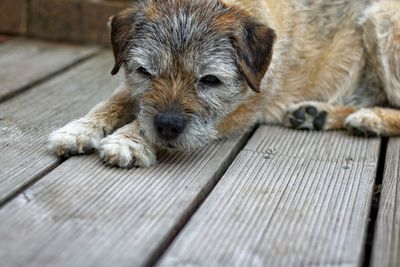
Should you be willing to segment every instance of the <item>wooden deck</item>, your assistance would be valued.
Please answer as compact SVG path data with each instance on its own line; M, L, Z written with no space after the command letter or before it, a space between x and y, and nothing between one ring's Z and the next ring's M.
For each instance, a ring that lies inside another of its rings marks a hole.
M95 267L124 266L227 266L283 266L364 266L383 267L400 266L400 188L399 183L400 161L400 139L359 138L340 132L323 133L294 131L277 127L260 126L254 133L219 142L193 154L163 154L158 165L149 169L123 170L104 166L95 155L74 157L63 162L45 150L48 133L73 119L82 116L95 104L110 95L118 83L118 78L111 78L109 72L113 64L111 52L92 47L82 47L22 40L7 40L0 45L0 266L91 266Z

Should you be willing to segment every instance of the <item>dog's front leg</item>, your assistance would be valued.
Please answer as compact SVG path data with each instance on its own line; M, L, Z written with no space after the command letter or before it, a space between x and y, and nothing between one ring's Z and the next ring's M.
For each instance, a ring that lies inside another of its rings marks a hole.
M119 129L111 135L101 140L99 150L100 156L107 165L115 166L123 168L140 167L149 167L156 162L156 151L152 144L151 144L142 137L140 133L140 126L138 120L135 121Z
M49 137L48 148L59 156L68 157L77 154L89 153L98 147L101 139L115 130L133 119L134 117L136 105L133 98L132 99L130 88L123 82L116 90L112 96L107 100L98 104L84 117L69 123L63 127L51 133Z

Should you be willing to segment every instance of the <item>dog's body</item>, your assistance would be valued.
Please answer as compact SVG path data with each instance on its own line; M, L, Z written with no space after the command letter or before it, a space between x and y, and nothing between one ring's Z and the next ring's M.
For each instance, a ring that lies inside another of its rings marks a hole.
M279 124L294 128L317 130L344 129L367 135L400 135L400 111L375 106L400 107L400 2L388 1L351 0L149 0L117 15L111 19L113 49L116 61L113 74L123 67L126 79L109 100L99 104L86 116L52 133L49 141L51 149L61 156L84 153L96 148L106 163L123 167L154 165L157 149L190 150L204 145L214 140L244 131L257 123Z

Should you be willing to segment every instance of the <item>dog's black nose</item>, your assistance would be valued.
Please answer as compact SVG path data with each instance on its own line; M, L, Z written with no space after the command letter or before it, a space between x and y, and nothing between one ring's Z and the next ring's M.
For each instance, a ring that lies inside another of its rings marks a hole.
M154 119L154 124L157 131L160 136L165 139L170 140L177 138L184 130L187 123L187 119L184 115L174 111L167 111L169 112L165 112L157 114Z

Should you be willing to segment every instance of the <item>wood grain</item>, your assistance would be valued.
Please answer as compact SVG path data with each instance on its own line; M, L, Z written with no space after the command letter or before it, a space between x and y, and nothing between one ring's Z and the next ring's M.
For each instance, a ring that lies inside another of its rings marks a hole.
M352 137L343 133L331 133L302 132L270 127L263 127L258 130L244 150L239 155L213 191L167 251L157 266L283 266L359 266L361 262L380 145L380 139L366 139Z
M117 79L112 79L109 71L113 64L112 53L104 53L31 90L20 95L0 105L0 202L7 198L18 190L60 163L59 159L48 152L46 148L47 139L50 132L71 120L84 115L96 104L110 95L119 83Z
M372 263L372 267L383 267L400 266L400 185L399 181L400 177L400 139L396 138L392 138L389 142L388 147L385 169L383 180L379 210L376 225L373 250Z
M32 84L36 83L66 68L71 65L96 53L100 49L93 47L84 47L62 44L54 44L37 41L29 41L21 39L7 42L0 45L0 101L9 98Z
M178 231L222 175L246 140L244 135L227 141L218 143L191 154L163 154L158 165L152 168L125 170L106 167L94 156L75 157L65 162L0 210L0 257L4 266L86 266L101 267L147 266L154 261L175 236Z

